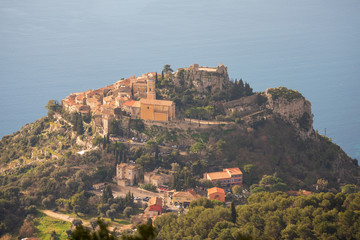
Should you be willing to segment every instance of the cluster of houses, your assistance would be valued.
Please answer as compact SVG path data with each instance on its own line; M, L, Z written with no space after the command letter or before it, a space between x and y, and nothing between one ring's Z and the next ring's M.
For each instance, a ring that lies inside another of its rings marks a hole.
M243 185L242 171L238 168L227 168L220 172L212 172L204 174L204 179L208 180L212 182L214 186L222 186L220 187L215 187L208 189L207 195L209 199L225 202L225 190L230 190L234 185ZM122 163L117 165L116 170L116 175L115 180L118 185L125 186L132 186L139 182L140 171L134 163ZM152 184L158 188L165 185L170 185L173 180L173 174L165 174L158 170L154 170L153 172L144 173L144 184ZM195 200L199 197L194 191L190 190L185 192L170 191L169 194L170 195L172 204L185 206L191 203L191 201Z
M88 90L84 92L73 93L62 100L62 106L71 113L76 112L83 114L91 114L94 120L93 124L98 133L104 135L108 133L110 124L113 119L121 118L125 112L130 118L166 122L175 120L175 102L168 100L162 100L156 99L156 88L157 72L150 72L137 77L133 76L129 78L120 80L111 85L95 90ZM187 68L180 68L176 73L182 72L187 72L187 79L191 79L199 92L206 92L205 89L211 89L212 91L221 90L224 84L229 82L227 71L227 67L221 64L217 67L200 67L197 63Z
M170 121L175 119L175 104L173 101L165 100L156 100L156 94L155 81L157 77L157 72L150 72L137 77L134 76L127 79L121 80L109 86L95 90L89 90L84 92L74 93L62 100L62 106L71 113L76 112L83 114L89 114L93 115L95 127L100 134L107 134L109 131L110 122L115 119L120 118L125 113L132 117L130 118L159 121Z

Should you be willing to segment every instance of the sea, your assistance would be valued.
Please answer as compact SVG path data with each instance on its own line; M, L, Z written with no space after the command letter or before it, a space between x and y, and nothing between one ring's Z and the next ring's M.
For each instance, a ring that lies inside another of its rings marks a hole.
M352 157L360 160L360 0L291 0L221 0L166 0L60 0L0 0L0 137L16 132L24 125L46 115L45 106L50 99L61 100L71 93L99 88L111 84L120 79L153 71L160 72L165 64L170 64L173 70L197 63L201 66L217 66L221 63L226 65L231 79L242 79L250 84L255 91L264 91L270 87L283 86L300 91L311 103L314 116L314 128L340 146Z

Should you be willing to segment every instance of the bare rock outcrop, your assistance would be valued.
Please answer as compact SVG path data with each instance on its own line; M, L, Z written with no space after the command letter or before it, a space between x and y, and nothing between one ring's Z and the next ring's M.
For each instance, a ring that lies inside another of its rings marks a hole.
M310 137L313 133L313 115L311 111L311 103L307 100L297 91L291 90L284 87L280 87L278 88L270 88L266 90L266 95L268 99L268 103L266 107L271 110L276 114L286 121L294 125L297 129L301 138L305 139Z

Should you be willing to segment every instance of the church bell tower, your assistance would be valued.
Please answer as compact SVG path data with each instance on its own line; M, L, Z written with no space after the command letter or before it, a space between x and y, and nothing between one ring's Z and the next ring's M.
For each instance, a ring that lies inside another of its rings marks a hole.
M147 99L150 100L156 100L155 83L155 79L153 78L149 78L147 81Z

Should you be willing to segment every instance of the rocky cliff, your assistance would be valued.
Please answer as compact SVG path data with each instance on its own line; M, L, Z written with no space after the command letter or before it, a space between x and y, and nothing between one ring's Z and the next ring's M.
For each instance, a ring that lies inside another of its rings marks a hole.
M302 96L299 92L285 88L286 87L280 87L278 88L270 88L266 90L266 95L268 100L266 107L276 114L280 116L284 120L290 123L295 126L299 133L300 137L304 139L310 137L313 133L313 115L311 111L311 103Z

